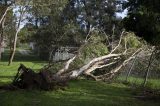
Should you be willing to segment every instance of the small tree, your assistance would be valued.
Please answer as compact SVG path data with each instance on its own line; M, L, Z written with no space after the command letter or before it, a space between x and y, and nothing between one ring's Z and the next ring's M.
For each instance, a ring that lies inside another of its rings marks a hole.
M17 44L18 34L20 32L21 28L21 24L24 20L27 10L27 6L29 5L30 1L31 0L25 1L21 0L23 1L19 1L15 3L16 8L18 8L18 13L16 13L14 14L18 16L14 17L17 19L15 19L16 23L15 30L15 34L13 42L13 47L12 47L10 56L9 60L8 65L12 64L13 59L15 54Z

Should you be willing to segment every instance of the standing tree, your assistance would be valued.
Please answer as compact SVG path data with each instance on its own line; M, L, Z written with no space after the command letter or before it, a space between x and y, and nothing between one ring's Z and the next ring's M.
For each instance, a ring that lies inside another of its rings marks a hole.
M155 0L149 1L151 0L128 0L128 2L123 6L128 9L128 15L124 20L124 25L127 30L134 31L138 36L142 37L147 41L154 45L159 46L160 42L160 2L159 0Z
M3 49L4 41L4 33L6 18L8 13L12 8L11 9L11 4L6 2L8 1L6 0L5 1L0 3L0 60L1 58L1 54Z
M75 22L79 24L80 24L81 28L84 29L87 34L91 32L92 30L96 28L104 30L107 34L112 34L112 30L115 25L117 29L118 25L115 13L116 12L120 10L117 8L116 7L118 3L116 0L98 0L70 0L70 1L66 7L65 11L64 9L65 17L65 18L70 20L71 18Z
M15 54L17 44L18 34L19 33L21 29L21 25L25 18L25 16L27 12L28 5L30 4L30 0L25 1L22 0L15 2L14 6L15 4L15 8L18 8L17 14L15 11L16 18L15 21L16 21L15 32L13 43L13 47L11 49L10 59L9 60L8 65L12 64L13 59Z
M127 30L134 31L136 34L137 35L143 38L147 41L152 45L156 47L152 50L152 52L149 61L146 71L146 73L144 77L145 78L144 85L145 85L148 78L148 76L151 64L153 60L153 54L157 53L159 52L160 42L160 1L158 0L128 0L128 2L123 6L128 9L128 15L123 21L124 25Z

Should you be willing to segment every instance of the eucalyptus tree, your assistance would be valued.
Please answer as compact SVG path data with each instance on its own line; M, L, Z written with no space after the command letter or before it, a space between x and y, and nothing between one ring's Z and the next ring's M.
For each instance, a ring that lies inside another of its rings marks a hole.
M15 20L14 20L16 24L15 29L14 39L13 42L11 51L9 60L8 64L9 66L12 62L14 58L15 53L17 44L18 35L21 29L23 23L26 18L27 12L28 9L31 2L31 0L15 0L14 4L13 4L15 11L14 12L15 16Z
M12 8L11 7L11 6L13 2L12 0L4 0L0 2L0 60L1 58L1 54L3 50L4 42L5 33L4 35L5 32L4 29L5 31L5 26L7 25L6 21L8 21L8 20L11 15L12 14L8 14L11 13Z
M66 4L70 1L64 0L59 0L58 2L54 0L51 0L46 2L44 1L40 2L42 0L37 1L34 1L33 4L32 12L33 18L32 18L35 25L37 29L37 32L34 37L34 40L39 48L41 49L41 53L39 53L44 55L43 51L48 53L55 52L56 49L62 46L68 46L74 44L80 43L80 39L84 36L80 36L81 33L79 33L79 26L78 26L73 22L67 22L65 19L65 14L62 12L65 10ZM46 54L45 57L47 57ZM46 50L43 50L44 49Z
M160 41L160 1L158 0L151 0L153 1L147 0L128 0L128 2L123 6L128 9L128 15L124 20L124 25L127 30L130 30L135 32L138 36L142 37L149 42L154 45L159 45Z
M119 20L117 20L115 13L115 12L119 11L117 8L117 4L120 4L115 0L85 0L68 0L70 1L64 0L57 1L53 0L49 0L45 1L37 0L39 1L33 1L32 13L33 15L33 22L34 22L37 29L36 37L35 39L38 45L42 47L42 46L50 51L54 48L55 51L57 47L70 45L74 46L75 45L80 45L87 41L87 40L90 36L91 32L95 29L99 29L103 31L100 33L107 33L106 35L110 37L111 37L112 34L117 34L118 32L118 39L119 37L120 31L115 30L115 28L118 29Z
M116 26L117 28L117 20L115 12L120 12L120 9L116 7L118 7L118 5L121 5L121 2L118 2L118 0L70 0L69 4L67 5L65 10L64 10L66 18L66 19L70 20L71 19L75 21L76 23L80 24L82 29L86 30L86 34L87 33L91 32L89 31L95 28L103 29L107 34L112 34L112 29Z
M146 71L145 75L145 79L143 84L145 85L147 81L150 70L151 65L154 58L153 58L154 56L152 55L155 55L159 53L160 43L160 1L158 0L128 0L128 2L123 7L128 9L128 15L124 20L124 25L127 30L134 31L136 34L137 35L143 38L152 45L154 46L149 61Z

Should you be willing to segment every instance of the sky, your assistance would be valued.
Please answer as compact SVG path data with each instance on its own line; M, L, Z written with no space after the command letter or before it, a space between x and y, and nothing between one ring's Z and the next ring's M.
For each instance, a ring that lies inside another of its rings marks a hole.
M119 12L115 14L119 17L122 17L122 19L126 17L127 15L128 10L126 8L123 12Z

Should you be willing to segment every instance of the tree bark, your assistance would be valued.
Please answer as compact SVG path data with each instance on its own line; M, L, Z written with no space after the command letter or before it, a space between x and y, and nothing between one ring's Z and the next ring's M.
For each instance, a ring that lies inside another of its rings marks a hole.
M72 71L70 77L73 78L77 78L79 76L84 72L90 67L97 62L104 61L105 59L105 61L109 58L115 58L120 56L123 54L109 54L104 56L103 56L96 58L95 58L92 60L90 62L79 69L75 70Z
M145 73L143 85L145 87L147 82L150 70L151 65L153 60L152 61L155 50L153 50L151 54L147 68Z
M8 64L8 66L11 65L14 58L15 53L17 44L18 34L20 32L20 28L21 22L23 18L25 12L24 8L25 10L25 7L20 7L20 16L18 21L18 25L17 26L15 35L13 45L13 50L11 50L10 58Z
M14 58L15 53L16 49L17 42L17 38L19 31L17 31L15 35L13 46L13 49L12 49L9 61L8 65L11 65Z
M69 66L74 60L76 57L75 55L74 57L73 57L67 61L63 69L59 70L57 73L57 75L60 75L68 70Z
M1 29L0 38L0 61L2 56L1 55L2 55L2 51L4 38L4 29L5 17L4 17L1 24Z

